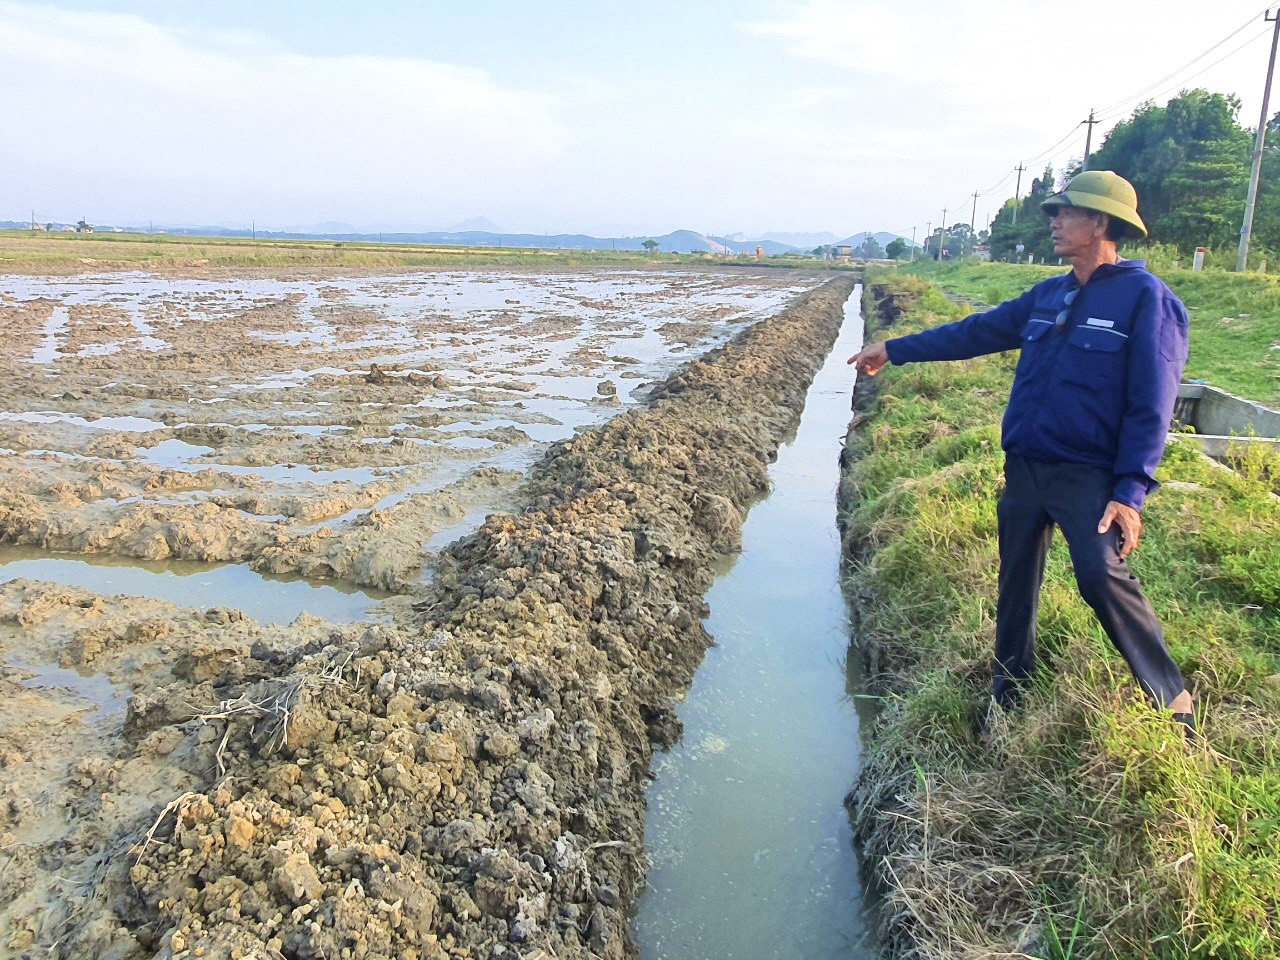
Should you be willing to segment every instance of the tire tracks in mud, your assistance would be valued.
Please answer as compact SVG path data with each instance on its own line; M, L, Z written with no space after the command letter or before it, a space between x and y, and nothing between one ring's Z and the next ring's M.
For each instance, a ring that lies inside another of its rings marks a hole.
M165 723L186 738L175 754L205 779L156 814L148 842L140 844L136 822L83 898L58 950L62 956L113 958L601 957L616 960L636 955L626 921L646 868L642 834L651 752L680 736L672 705L686 691L711 639L701 625L714 558L739 546L742 514L768 488L768 465L798 421L809 384L837 336L855 277L839 277L794 300L781 312L682 368L654 390L650 402L553 447L523 488L524 513L492 515L480 529L445 551L436 583L401 623L337 627L298 650L262 645L234 664L221 664L220 705L196 719L141 716L131 700L126 751Z

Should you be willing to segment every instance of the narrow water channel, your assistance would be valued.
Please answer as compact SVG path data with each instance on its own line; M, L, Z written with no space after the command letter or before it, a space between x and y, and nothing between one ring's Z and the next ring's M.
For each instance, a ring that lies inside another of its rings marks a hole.
M840 444L850 418L851 374L844 360L861 345L860 286L849 299L839 339L809 391L799 430L770 470L773 492L752 508L744 525L744 548L710 590L708 629L715 640L679 713L685 727L681 744L655 759L645 836L653 864L632 925L643 960L826 960L864 960L878 955L863 901L851 830L842 800L856 776L860 758L859 722L849 657L850 625L840 582L840 555L835 502Z

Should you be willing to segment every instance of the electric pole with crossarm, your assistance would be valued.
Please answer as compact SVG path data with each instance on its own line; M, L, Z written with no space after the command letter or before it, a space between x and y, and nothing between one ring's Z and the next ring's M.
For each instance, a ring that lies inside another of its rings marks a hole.
M1094 111L1092 107L1089 116L1082 124L1087 124L1086 142L1082 166L1082 171L1087 171L1089 168L1089 159L1091 148L1092 126L1101 121L1094 120Z
M1264 14L1264 19L1275 24L1263 96L1261 115L1257 132L1250 179L1237 259L1237 272L1242 272L1246 269L1262 161L1268 115L1269 101L1277 49L1277 41L1280 41L1280 8L1274 17Z

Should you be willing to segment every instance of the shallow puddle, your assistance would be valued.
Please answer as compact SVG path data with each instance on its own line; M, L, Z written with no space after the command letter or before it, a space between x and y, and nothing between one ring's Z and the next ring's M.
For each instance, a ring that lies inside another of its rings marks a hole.
M91 722L122 717L131 691L127 687L112 682L106 675L90 671L81 671L48 663L29 663L19 658L8 657L3 660L3 667L16 669L23 676L23 686L36 689L51 689L63 691L86 706L84 719Z
M261 624L289 624L303 611L333 622L350 622L368 618L374 604L390 595L377 591L364 591L345 584L321 584L300 579L262 575L243 564L212 565L188 561L132 561L109 557L54 558L34 549L8 547L0 549L0 584L19 578L43 580L84 588L106 596L125 594L162 600L199 609L226 607L238 609Z
M160 421L133 416L109 416L92 419L55 411L33 411L20 413L0 412L0 421L9 421L41 424L66 423L94 429L136 433L143 433L155 430L163 429L167 426Z
M773 492L751 510L745 525L743 551L710 590L708 628L716 640L679 712L685 731L680 745L655 759L645 839L653 864L632 926L644 960L795 960L857 960L878 955L862 896L852 834L842 800L859 770L860 746L855 682L845 669L851 629L840 583L840 555L835 502L840 444L849 420L852 377L844 361L862 341L859 287L849 299L840 339L811 387L798 433L770 470Z

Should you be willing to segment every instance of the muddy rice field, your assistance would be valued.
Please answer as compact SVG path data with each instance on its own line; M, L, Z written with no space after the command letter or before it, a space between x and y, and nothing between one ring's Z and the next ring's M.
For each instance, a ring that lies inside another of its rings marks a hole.
M785 271L591 271L568 273L439 272L369 276L294 273L0 277L0 958L621 958L635 956L627 919L647 866L642 831L651 754L680 736L672 705L687 688L709 641L701 622L714 559L738 547L743 512L767 488L767 466L798 419L806 387L836 336L853 280Z

